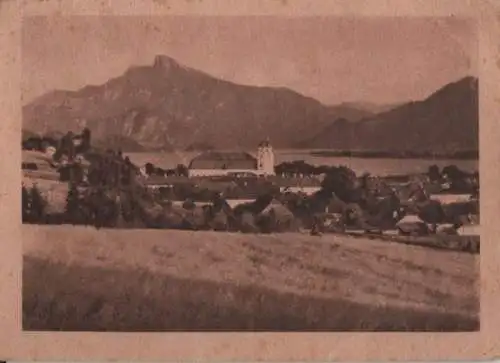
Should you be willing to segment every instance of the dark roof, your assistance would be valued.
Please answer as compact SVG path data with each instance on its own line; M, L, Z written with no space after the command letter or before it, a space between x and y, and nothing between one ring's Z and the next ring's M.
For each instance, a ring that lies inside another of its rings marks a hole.
M191 160L189 167L191 169L228 169L251 170L257 168L257 158L246 152L230 152L212 151L208 151L200 154Z
M194 184L194 181L186 177L180 176L167 176L169 177L152 175L145 180L145 184L149 186L167 185L182 184Z

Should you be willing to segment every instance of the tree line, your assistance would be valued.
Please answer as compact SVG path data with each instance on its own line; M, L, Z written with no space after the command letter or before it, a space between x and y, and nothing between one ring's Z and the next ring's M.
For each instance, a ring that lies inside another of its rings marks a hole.
M279 192L279 189L264 189L257 195L255 201L232 208L227 203L227 197L216 193L207 194L208 206L197 208L192 195L187 190L182 208L176 209L172 204L172 197L153 193L135 180L136 171L131 163L119 154L108 153L93 161L89 171L89 182L87 187L81 187L78 181L71 180L64 212L57 216L44 214L46 203L36 187L29 190L23 186L23 221L27 223L63 223L93 225L97 228L105 227L127 228L131 227L201 229L212 228L214 223L218 225L218 230L225 230L220 226L225 225L226 230L233 228L237 230L272 230L270 226L278 227L259 214L273 198L279 201L292 213L293 219L311 228L326 210L342 215L342 223L349 225L357 225L362 227L375 226L390 228L406 213L412 210L430 223L441 223L451 216L438 202L424 199L417 199L410 205L404 203L395 191L380 199L375 191L369 188L366 182L367 175L358 178L352 170L344 166L330 167L321 184L321 189L311 196L301 193ZM471 205L464 205L462 210L456 210L452 214L465 214L474 212ZM259 229L263 222L269 227Z
M44 136L40 136L32 135L21 141L22 150L29 150L45 152L48 147L52 147L56 149L55 155L53 156L55 161L59 160L64 154L71 160L78 154L84 154L90 151L91 147L91 132L89 128L84 128L81 134L77 134L71 131L69 131L60 138L46 135Z

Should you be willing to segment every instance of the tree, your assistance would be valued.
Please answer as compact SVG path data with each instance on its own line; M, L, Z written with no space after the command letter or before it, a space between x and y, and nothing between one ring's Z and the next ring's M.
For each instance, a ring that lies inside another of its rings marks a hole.
M125 186L128 186L132 184L134 179L135 179L135 169L134 165L130 161L129 157L125 157L123 162L121 165L121 184Z
M462 178L463 178L465 173L456 166L457 165L452 164L452 165L445 166L442 171L442 175L447 175L451 181L456 181Z
M102 159L98 158L92 160L89 168L87 178L90 185L93 186L101 185L103 181Z
M113 226L116 221L118 210L116 203L106 193L103 187L99 187L93 191L90 200L93 217L94 226L98 229L104 227L109 227Z
M360 188L364 189L368 189L370 185L369 184L370 179L371 177L370 173L366 172L365 173L364 172L360 178Z
M182 164L178 164L176 168L176 171L177 175L185 177L188 177L189 173L189 172L188 168L184 165Z
M84 153L88 152L90 150L91 144L91 133L90 129L86 128L85 127L82 133L82 137L81 152Z
M24 184L23 186L22 184L22 223L26 223L30 221L30 203L30 196L28 191Z
M358 200L357 195L356 174L350 169L344 166L338 167L331 167L329 171L326 173L325 177L322 182L321 186L326 192L330 193L334 193L343 201L347 203L354 202Z
M155 171L155 166L151 163L149 162L145 164L145 171L148 176L149 176L153 175Z
M136 217L136 212L137 214L136 207L137 209L135 198L136 198L133 192L134 191L128 191L122 195L121 200L120 206L121 208L121 214L126 224L132 225Z
M196 205L192 199L187 199L183 202L182 207L187 210L192 210L196 208Z
M469 182L470 178L468 174L460 169L455 165L449 165L444 167L442 171L443 175L447 175L449 180L451 183L451 190L455 191L466 192L471 192L472 187Z
M427 175L428 175L430 181L432 182L439 181L441 178L441 174L440 170L438 166L434 164L435 165L431 165L428 169Z
M41 151L42 149L42 139L39 137L38 137L34 136L36 137L31 137L26 140L22 142L22 148L26 150L32 150Z
M105 205L104 222L104 226L109 228L110 227L116 227L121 211L121 207L120 207L118 202L116 196L114 198L109 196L105 194L105 202L104 207Z
M34 185L31 190L30 194L31 206L31 213L34 222L42 222L44 218L44 214L46 205L46 203L44 199L37 186L35 185Z
M65 211L66 217L69 222L73 224L79 224L81 218L80 207L80 203L78 190L75 183L70 183L70 187L67 194Z
M443 207L439 201L431 200L418 206L418 215L421 219L427 223L436 224L443 223L446 217L445 211L444 211Z
M75 155L74 134L71 130L65 135L64 140L64 149L67 155L70 162L74 160Z

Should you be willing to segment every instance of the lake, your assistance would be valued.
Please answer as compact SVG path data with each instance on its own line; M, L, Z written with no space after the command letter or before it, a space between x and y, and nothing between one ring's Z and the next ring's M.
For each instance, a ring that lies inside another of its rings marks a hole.
M309 153L313 150L275 150L275 162L278 164L287 161L294 161L303 160L309 164L318 165L344 165L354 170L358 175L367 172L373 175L383 176L388 175L418 173L426 172L430 165L435 164L441 168L448 165L453 164L466 171L474 171L478 170L478 160L414 159L367 158L341 157L313 156ZM191 159L201 152L145 152L143 153L125 153L135 165L143 166L145 163L150 162L157 166L165 169L172 168L179 164L189 165ZM255 152L249 152L255 156Z

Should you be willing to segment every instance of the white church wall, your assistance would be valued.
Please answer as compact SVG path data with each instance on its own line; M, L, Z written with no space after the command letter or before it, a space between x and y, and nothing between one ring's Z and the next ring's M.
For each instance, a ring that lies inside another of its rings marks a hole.
M275 175L274 167L275 167L274 153L271 146L260 146L257 153L258 165L258 170L260 170L266 175Z

